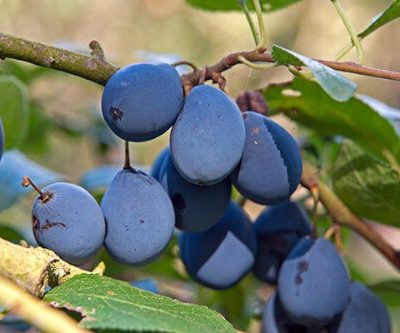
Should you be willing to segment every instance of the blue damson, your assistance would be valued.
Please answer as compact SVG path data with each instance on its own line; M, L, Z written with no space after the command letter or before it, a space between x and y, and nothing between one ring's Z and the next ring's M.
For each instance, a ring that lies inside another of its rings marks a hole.
M297 243L284 262L281 268L278 278L278 290L281 303L288 316L292 321L309 326L327 324L343 311L348 301L350 293L350 279L344 263L340 255L332 244L328 240L321 238L314 240L307 238L303 238Z
M350 296L349 301L341 317L329 328L328 333L391 333L391 328L389 314L385 306L380 299L376 296L364 286L357 282L352 282L350 288Z
M262 332L265 333L321 333L324 331L320 328L316 327L308 327L300 324L294 323L288 318L280 303L279 296L276 292L270 296L264 308L262 316Z
M243 121L238 107L230 97L220 90L208 85L203 85L193 88L187 97L183 108L173 128L170 139L170 147L174 163L179 173L190 182L201 185L211 185L219 182L229 175L239 162L243 152L245 137L245 131Z
M263 210L254 223L254 228L257 236L258 248L253 271L257 278L268 283L276 284L280 268L290 251L301 238L311 233L311 222L303 208L297 202L286 201L286 202L272 206Z
M130 265L143 265L156 259L163 251L172 237L174 228L174 212L172 204L167 194L160 184L152 177L138 170L128 167L121 170L115 177L103 197L101 205L106 221L107 233L105 240L105 246L112 257L118 262Z
M152 139L162 134L170 128L174 123L181 109L184 99L183 90L179 75L173 66L163 63L139 63L129 65L117 71L107 82L104 89L102 99L102 111L104 119L114 133L123 139L130 141L144 141Z
M207 231L199 233L191 232L182 232L179 241L180 255L187 271L192 278L202 284L211 288L218 289L223 289L228 288L239 282L244 275L250 271L253 264L257 246L254 232L250 220L236 203L230 202L223 217L217 224Z
M170 153L168 151L160 168L158 177L160 182L169 195L174 206L176 220L175 225L178 228L185 231L199 232L207 230L217 223L222 218L230 200L231 186L229 179L225 179L217 184L211 185L196 185L185 180L177 171L173 163Z
M59 182L47 186L42 190L42 194L38 195L33 203L32 214L32 224L34 237L39 245L52 250L63 259L74 264L79 264L95 255L102 245L105 237L105 222L101 209L91 194L81 187L70 183Z
M246 131L246 139L242 158L240 163L232 174L232 181L241 194L247 198L260 204L271 205L288 200L299 184L302 172L302 162L300 152L297 144L294 138L282 127L278 124L264 116L254 112L248 111L243 113L243 117Z

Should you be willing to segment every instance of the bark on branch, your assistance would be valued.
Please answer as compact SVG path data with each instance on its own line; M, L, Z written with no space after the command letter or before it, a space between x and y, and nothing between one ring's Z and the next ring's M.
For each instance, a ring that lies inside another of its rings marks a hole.
M70 51L17 37L8 34L0 33L0 59L8 58L20 60L41 66L51 68L78 76L97 83L104 85L110 77L118 68L109 63L105 60L104 55L98 43L93 41L89 44L93 54L87 55ZM186 87L197 85L203 75L204 80L210 80L217 81L221 73L240 63L240 56L252 62L262 62L273 63L275 62L270 53L265 50L255 50L253 51L245 51L229 54L213 65L205 68L205 73L201 71L197 70L182 76L184 84ZM339 62L317 59L315 59L327 66L340 71L373 77L400 81L400 73L396 72L367 67L351 62Z

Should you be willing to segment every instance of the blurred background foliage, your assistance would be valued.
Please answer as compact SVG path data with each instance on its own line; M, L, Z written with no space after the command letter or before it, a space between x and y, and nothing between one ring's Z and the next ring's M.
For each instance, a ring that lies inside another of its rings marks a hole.
M101 118L100 105L102 87L79 78L11 60L0 61L0 86L5 85L9 90L0 99L6 131L7 152L0 166L0 236L15 241L22 238L33 244L30 223L30 210L33 194L25 195L27 190L19 186L20 179L28 169L33 180L42 185L62 179L82 184L99 198L123 161L123 144L106 126ZM228 53L253 48L251 33L243 14L239 12L208 12L192 8L182 0L116 0L112 1L54 0L0 0L0 31L76 51L89 52L88 43L95 38L100 42L109 61L119 66L138 61L156 60L171 61L184 59L199 65L212 64ZM143 268L128 268L113 262L103 251L98 259L105 260L107 267L106 275L130 281L153 277L160 292L185 301L201 303L221 311L236 327L252 332L258 331L258 317L262 304L273 288L263 285L250 276L235 287L225 291L216 292L189 281L180 262L175 239L160 260ZM307 0L286 9L266 15L265 19L270 42L295 50L300 53L315 58L332 59L348 41L348 36L330 1ZM368 284L376 284L374 289L391 307L393 319L400 318L400 291L378 283L382 281L399 279L399 275L384 258L359 237L346 230L344 234L344 253L354 277ZM400 48L400 22L396 21L385 26L363 41L366 55L365 64L372 67L400 71L400 62L397 52ZM331 169L341 142L298 127L280 114L275 118L304 143L305 157L327 170ZM265 87L268 83L284 81L291 77L285 67L266 71L256 71L243 66L237 66L226 73L228 91L233 98L242 90ZM348 75L358 86L358 92L378 99L396 108L400 108L400 86L398 82ZM375 15L384 9L391 1L364 0L360 1L342 0L343 5L357 31L361 31ZM150 142L130 144L134 163L144 169L148 168L157 154L168 142L168 133ZM400 231L393 227L373 224L396 248L400 248ZM254 219L263 207L248 202L245 208ZM328 218L321 214L319 226L321 233L329 223ZM296 198L302 199L306 205L305 192L297 191ZM355 59L355 51L348 54L347 59ZM395 332L400 332L399 323L395 321Z

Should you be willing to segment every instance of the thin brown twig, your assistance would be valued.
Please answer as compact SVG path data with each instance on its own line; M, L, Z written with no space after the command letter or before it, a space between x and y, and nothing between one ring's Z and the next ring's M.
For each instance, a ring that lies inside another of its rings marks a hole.
M377 232L373 229L364 221L352 212L350 210L333 192L327 185L317 179L314 169L309 164L304 164L303 173L301 182L303 186L309 190L317 186L319 194L320 201L326 209L329 214L336 223L341 226L346 226L354 230L372 245L396 267L400 270L400 253L395 249Z
M109 63L100 57L73 52L6 34L0 32L0 59L11 58L66 72L104 85L112 74L114 74L119 68ZM221 73L240 63L240 56L252 62L261 62L274 63L275 61L270 53L263 49L247 51L232 53L224 57L213 65L207 67L204 74L205 80L211 80L216 73ZM340 62L318 59L314 59L329 67L344 72L392 80L400 81L400 72L391 71L367 67L351 62ZM182 78L184 86L193 87L199 83L203 71L195 70L193 72L183 75Z

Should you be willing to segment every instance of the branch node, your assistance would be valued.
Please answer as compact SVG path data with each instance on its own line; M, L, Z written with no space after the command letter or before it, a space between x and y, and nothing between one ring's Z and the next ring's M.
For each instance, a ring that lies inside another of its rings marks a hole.
M103 49L98 41L94 40L93 40L89 43L89 47L91 50L91 55L103 61L105 61L105 54Z

